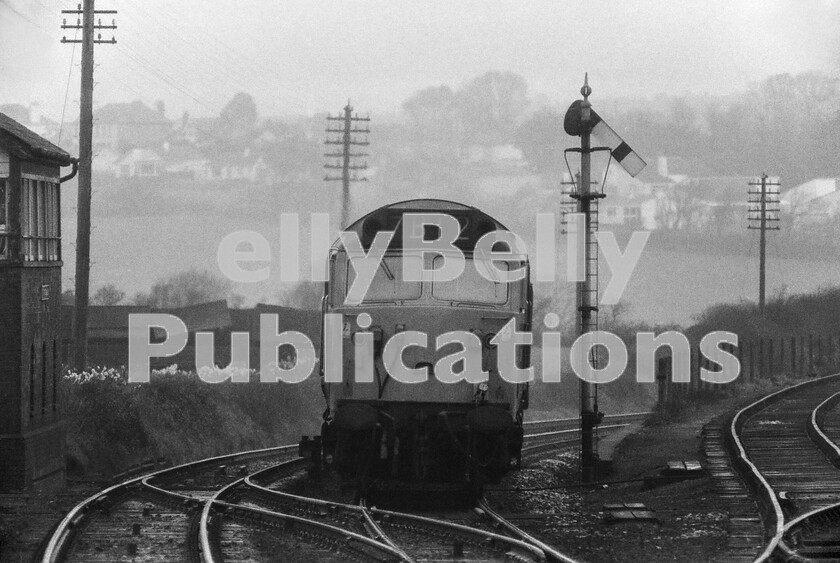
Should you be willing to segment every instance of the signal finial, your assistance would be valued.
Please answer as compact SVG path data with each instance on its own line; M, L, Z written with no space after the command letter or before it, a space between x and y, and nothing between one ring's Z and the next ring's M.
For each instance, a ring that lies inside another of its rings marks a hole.
M588 101L588 96L592 93L592 89L591 88L588 84L588 73L585 73L585 79L584 84L580 91L584 98L584 101Z

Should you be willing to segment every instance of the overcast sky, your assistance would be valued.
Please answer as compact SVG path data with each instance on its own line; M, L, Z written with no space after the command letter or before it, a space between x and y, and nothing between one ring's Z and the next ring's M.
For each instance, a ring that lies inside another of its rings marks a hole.
M95 107L115 101L164 99L169 117L178 117L185 108L193 115L215 115L238 90L252 93L262 115L305 114L340 109L349 97L358 111L394 112L407 97L421 88L445 84L455 88L488 70L512 71L525 77L532 95L544 95L556 100L576 99L585 70L590 74L594 97L649 96L690 92L716 94L737 91L771 74L817 70L837 75L840 70L840 0L646 0L569 2L557 0L503 1L299 1L97 0L97 9L117 9L117 45L97 45ZM74 30L61 30L62 9L73 9L75 0L0 0L0 103L37 101L45 114L59 120L67 96L66 121L78 116L80 46L59 43L63 34L73 38Z

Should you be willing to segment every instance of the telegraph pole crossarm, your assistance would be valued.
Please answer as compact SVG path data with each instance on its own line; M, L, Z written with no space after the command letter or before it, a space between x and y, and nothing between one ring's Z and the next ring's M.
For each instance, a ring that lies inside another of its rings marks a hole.
M107 30L117 30L116 20L112 19L111 24L103 24L100 18L92 27L93 31ZM60 28L66 30L71 29L84 31L85 27L82 21L77 18L75 25L69 25L65 18ZM85 10L80 3L76 10L62 10L61 14L70 14L78 16L84 16ZM116 44L117 42L115 38L103 40L100 33L97 37L92 39L93 44ZM93 15L100 15L105 14L116 15L118 10L96 10L91 7ZM68 39L62 36L61 43L84 43L84 39ZM93 6L92 1L88 0Z

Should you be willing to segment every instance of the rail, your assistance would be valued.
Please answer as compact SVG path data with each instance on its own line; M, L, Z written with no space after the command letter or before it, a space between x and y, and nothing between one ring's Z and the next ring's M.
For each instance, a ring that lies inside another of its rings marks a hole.
M765 508L766 515L771 523L771 529L772 537L763 550L755 560L755 563L763 563L769 561L781 542L785 531L785 516L775 490L771 486L757 467L749 458L740 435L741 429L749 417L787 396L807 387L820 384L831 379L840 378L840 373L800 383L769 394L761 398L740 410L733 416L727 436L727 443L733 451L735 464L746 474L751 485L757 491L761 503Z
M54 563L61 560L69 548L75 535L84 525L96 509L115 504L134 489L141 488L189 508L199 505L200 501L186 495L182 495L154 484L154 480L186 473L194 473L206 467L239 461L244 461L274 455L291 453L298 448L298 444L292 444L211 457L195 461L137 476L111 486L87 498L72 508L56 526L47 543L40 560L44 563ZM579 424L579 418L563 418L524 422L523 427L528 428L559 426L561 430L538 432L526 435L526 440L576 432L575 425ZM603 420L611 422L640 420L649 416L651 412L638 412L611 415L605 416ZM205 503L205 510L209 513L209 503ZM608 425L601 428L612 428L619 425ZM210 545L202 545L204 550Z
M44 563L54 563L60 561L71 544L75 532L82 527L95 509L112 504L117 500L129 493L132 488L144 486L151 479L182 472L194 472L201 468L236 461L244 461L293 451L298 445L287 445L276 447L240 452L207 458L156 471L148 474L135 477L107 488L87 498L72 508L58 524L47 543L40 561Z

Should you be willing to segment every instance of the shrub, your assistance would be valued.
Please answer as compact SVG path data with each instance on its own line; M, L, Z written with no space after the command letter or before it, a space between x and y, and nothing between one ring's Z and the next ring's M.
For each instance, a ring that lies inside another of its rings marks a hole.
M250 383L232 383L206 384L194 373L172 367L153 371L148 384L128 383L124 368L95 368L82 373L70 372L63 377L59 387L62 409L66 420L69 467L81 472L111 474L148 459L164 457L176 463L235 451L295 443L301 435L317 433L324 405L317 380L313 378L297 385L260 383L253 371Z

